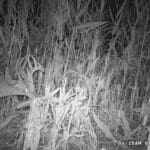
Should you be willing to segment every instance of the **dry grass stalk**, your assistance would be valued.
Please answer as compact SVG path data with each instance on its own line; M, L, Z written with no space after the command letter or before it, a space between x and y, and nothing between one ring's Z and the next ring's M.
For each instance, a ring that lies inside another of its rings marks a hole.
M29 113L25 124L26 132L21 134L18 140L19 145L25 135L24 149L31 148L31 150L36 150L40 145L44 150L49 149L55 150L60 149L81 149L96 150L98 147L97 137L99 136L95 129L98 128L109 138L116 142L117 137L124 139L130 138L140 128L131 130L136 122L133 118L136 110L144 117L147 113L143 115L146 107L143 106L141 99L147 103L149 95L149 46L149 9L146 1L139 1L131 2L127 0L121 3L116 1L114 5L115 10L104 0L97 2L93 0L63 1L55 0L49 1L45 0L36 5L31 2L23 1L23 5L19 2L8 0L7 9L7 17L5 17L5 24L0 30L0 37L4 47L7 59L0 67L6 66L4 73L5 80L0 86L0 96L9 96L4 90L9 88L10 95L24 95L24 99L14 96L12 101L6 100L5 107L1 108L0 121L7 120L0 125L2 127L11 122L15 118L20 117L20 114L10 115L8 110L12 107L12 112L19 111L25 116ZM118 126L122 126L124 134L117 132ZM12 22L12 26L8 25ZM128 10L129 6L132 9ZM9 116L8 119L5 115ZM10 84L9 86L6 81Z

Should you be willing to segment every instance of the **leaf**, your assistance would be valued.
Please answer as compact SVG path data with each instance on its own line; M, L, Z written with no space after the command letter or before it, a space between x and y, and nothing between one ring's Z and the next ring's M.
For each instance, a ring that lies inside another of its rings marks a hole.
M125 134L127 137L131 132L131 131L129 123L123 110L120 110L120 117L123 122Z
M79 25L73 28L76 30L80 29L84 29L88 28L89 29L90 27L91 30L97 28L98 27L106 24L106 22L100 22L102 21L98 22L92 22L80 25Z
M109 127L100 120L99 119L93 111L93 115L94 119L98 126L104 133L108 138L114 140L112 141L116 142L116 140L113 135L109 129Z
M92 0L89 0L86 4L79 12L76 17L76 20L79 18L86 12L91 1Z

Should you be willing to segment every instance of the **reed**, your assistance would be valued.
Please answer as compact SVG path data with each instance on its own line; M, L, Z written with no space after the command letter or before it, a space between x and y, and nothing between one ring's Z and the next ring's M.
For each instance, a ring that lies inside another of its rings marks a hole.
M0 6L0 49L0 73L1 77L0 90L0 130L3 131L0 135L2 137L9 132L10 137L14 137L12 142L8 136L8 143L15 145L18 150L22 149L26 150L29 148L32 150L42 149L43 150L67 150L71 149L90 150L96 150L101 148L100 143L106 144L109 149L116 149L119 144L119 140L128 140L133 137L142 137L148 132L141 127L148 124L147 120L142 118L149 118L149 93L150 89L149 80L150 50L149 39L149 31L150 27L149 22L149 7L150 5L148 1L130 1L128 0L111 2L106 0L97 1L93 0L72 0L45 0L41 1L13 0L2 0ZM139 125L142 119L147 121Z

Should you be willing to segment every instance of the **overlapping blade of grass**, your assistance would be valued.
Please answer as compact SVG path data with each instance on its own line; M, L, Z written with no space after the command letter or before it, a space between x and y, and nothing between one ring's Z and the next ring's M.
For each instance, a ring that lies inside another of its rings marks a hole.
M139 108L143 102L141 100L147 101L149 93L149 60L149 26L148 7L145 1L140 1L131 2L126 0L122 2L115 1L115 8L108 7L108 2L104 0L99 2L91 0L85 1L80 0L76 2L68 1L50 1L42 1L38 7L37 12L32 10L36 6L31 2L24 1L22 6L19 2L9 1L8 6L8 14L6 18L6 26L1 28L0 35L5 48L9 47L7 52L10 66L16 63L15 69L18 73L19 83L15 86L31 99L29 100L20 100L18 106L19 110L25 113L24 109L30 108L28 119L26 125L28 130L25 134L25 147L29 147L34 150L40 145L44 145L45 149L68 149L72 147L80 149L96 149L96 144L101 141L96 141L99 133L95 131L97 127L109 138L116 142L114 135L121 136L117 131L117 127L121 125L125 133L124 140L128 136L128 132L131 131L131 126L135 123L133 118L134 114L134 110L144 110ZM1 112L1 121L6 119L4 114L9 114L8 111L10 107L10 100ZM24 45L21 41L27 38L28 44L23 51ZM17 104L11 102L14 111ZM12 22L13 29L8 24ZM10 120L4 123L9 124ZM8 61L6 66L9 68ZM91 114L94 116L92 119Z

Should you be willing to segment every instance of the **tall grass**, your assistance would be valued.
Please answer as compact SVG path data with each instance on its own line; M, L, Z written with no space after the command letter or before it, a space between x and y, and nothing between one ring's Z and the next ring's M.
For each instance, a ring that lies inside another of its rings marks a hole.
M15 135L15 139L12 144L19 150L22 149L26 150L29 148L32 150L42 149L43 150L59 150L80 149L95 150L105 146L109 149L116 149L119 144L119 140L127 140L133 137L142 137L140 119L144 120L143 125L147 125L147 119L149 115L149 67L150 63L149 52L149 2L145 1L132 1L126 0L121 2L116 0L112 5L111 1L80 0L76 1L64 0L25 1L21 1L3 0L0 11L0 17L4 20L4 24L1 24L0 33L2 51L0 57L5 59L0 64L2 80L0 87L0 96L2 97L0 119L0 129L7 129L10 125L12 135L16 123L18 131ZM6 90L10 91L9 94Z

